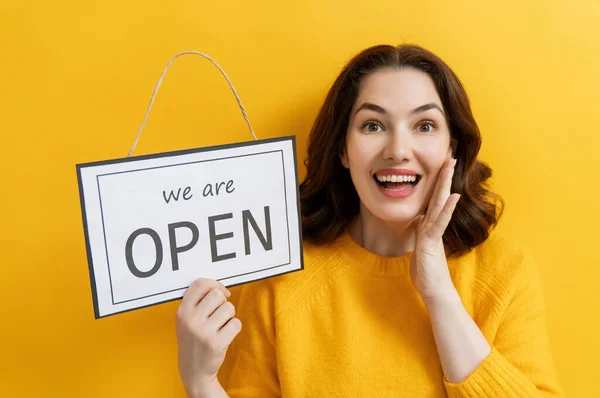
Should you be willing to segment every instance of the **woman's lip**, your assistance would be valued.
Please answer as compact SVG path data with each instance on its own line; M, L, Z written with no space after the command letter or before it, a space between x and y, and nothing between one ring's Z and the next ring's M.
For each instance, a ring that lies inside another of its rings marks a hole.
M408 176L417 175L419 174L414 171L409 169L393 168L385 168L387 169L383 169L376 171L375 176L380 175L378 176L389 175L406 175Z
M386 196L394 199L405 198L411 195L416 189L419 185L420 181L420 179L418 179L416 184L409 189L407 190L399 190L387 189L380 184L375 181L375 183L380 191Z

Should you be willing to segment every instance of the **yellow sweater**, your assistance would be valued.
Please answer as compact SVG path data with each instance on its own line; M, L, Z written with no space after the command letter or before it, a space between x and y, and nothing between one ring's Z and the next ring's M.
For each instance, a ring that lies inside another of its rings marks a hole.
M329 246L304 245L305 270L232 288L232 299L243 325L242 330L228 350L225 362L219 373L219 380L231 397L420 397L562 397L552 362L546 330L542 290L533 260L523 249L493 235L485 242L466 255L448 261L452 278L466 308L492 346L492 353L463 383L451 384L444 379L427 312L411 282L409 268L410 254L393 258L381 257L360 247L346 234Z

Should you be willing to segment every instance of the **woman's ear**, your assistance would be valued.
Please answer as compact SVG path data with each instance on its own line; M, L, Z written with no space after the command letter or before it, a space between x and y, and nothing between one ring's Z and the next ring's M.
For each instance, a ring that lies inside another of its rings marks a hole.
M339 155L341 163L346 169L349 169L349 163L345 147Z
M456 157L456 153L457 145L458 143L456 139L451 138L449 147L448 152L448 156L453 158Z

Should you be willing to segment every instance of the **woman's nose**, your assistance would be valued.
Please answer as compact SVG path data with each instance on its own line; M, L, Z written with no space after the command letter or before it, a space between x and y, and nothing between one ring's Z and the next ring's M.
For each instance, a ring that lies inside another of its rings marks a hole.
M402 129L398 129L390 132L383 150L383 155L386 160L391 160L397 163L410 159L413 155L413 144L411 135Z

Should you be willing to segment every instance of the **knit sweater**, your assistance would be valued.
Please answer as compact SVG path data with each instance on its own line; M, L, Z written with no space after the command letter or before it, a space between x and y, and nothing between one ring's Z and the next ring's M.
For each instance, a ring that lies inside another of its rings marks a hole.
M410 253L399 257L383 257L365 250L347 234L325 247L304 243L304 270L232 288L232 299L244 327L229 348L218 378L230 397L420 397L555 397L562 396L552 362L546 328L542 289L533 259L523 248L494 235L464 256L447 259L451 277L464 305L492 347L491 353L462 383L450 383L444 378L427 311L410 280Z

